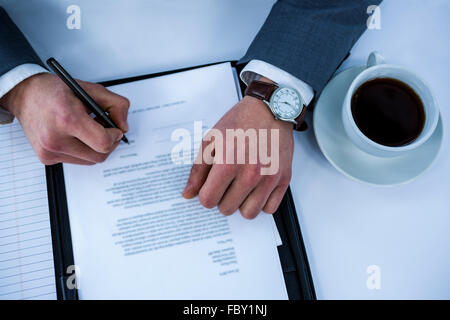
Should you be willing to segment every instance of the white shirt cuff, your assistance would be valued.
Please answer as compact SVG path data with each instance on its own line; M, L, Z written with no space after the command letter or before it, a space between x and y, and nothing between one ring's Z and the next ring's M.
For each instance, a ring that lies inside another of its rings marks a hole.
M247 85L254 80L258 80L262 77L265 77L273 81L282 86L289 87L296 89L300 94L304 100L305 104L308 105L312 100L314 96L314 92L311 86L299 79L293 76L287 72L261 60L251 60L245 67L241 72L240 76L242 81Z
M46 69L36 64L22 64L12 69L6 73L0 76L0 99L5 95L18 84L24 80L36 74L48 72ZM14 118L14 116L6 110L0 107L0 124L7 123L11 122Z

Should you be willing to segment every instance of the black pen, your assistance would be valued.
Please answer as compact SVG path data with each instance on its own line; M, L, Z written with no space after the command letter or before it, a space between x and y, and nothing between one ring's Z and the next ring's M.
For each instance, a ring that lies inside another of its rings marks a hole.
M48 65L74 93L84 104L87 107L95 114L95 116L100 118L103 122L107 128L118 128L118 126L114 123L103 109L97 105L97 104L85 91L53 57L47 60ZM129 141L124 134L121 140L129 144Z

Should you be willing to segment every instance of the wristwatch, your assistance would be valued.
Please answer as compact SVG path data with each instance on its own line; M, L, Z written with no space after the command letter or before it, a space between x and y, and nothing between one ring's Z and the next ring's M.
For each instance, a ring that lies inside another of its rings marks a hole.
M295 130L301 131L306 130L307 126L304 120L306 113L306 106L300 94L295 89L287 87L282 87L275 84L257 80L253 80L248 86L244 94L261 100L266 103L276 119L293 123Z

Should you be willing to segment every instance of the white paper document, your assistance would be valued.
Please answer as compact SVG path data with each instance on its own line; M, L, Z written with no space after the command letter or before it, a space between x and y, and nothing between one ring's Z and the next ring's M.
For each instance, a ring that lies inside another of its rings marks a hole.
M262 213L254 220L246 220L238 213L228 217L221 215L216 208L210 210L203 208L197 199L185 200L180 196L192 167L188 164L174 164L171 157L172 148L179 142L171 139L173 131L181 128L192 134L192 145L196 140L194 127L200 122L204 130L213 126L239 99L231 65L227 63L116 86L110 89L130 99L131 105L129 116L130 131L127 135L131 145L122 143L106 162L90 167L64 164L64 172L75 262L79 271L79 294L82 299L110 299L286 299L287 295L276 245L277 239L272 216Z
M44 167L35 155L24 134L20 125L16 119L15 123L0 126L0 299L56 299L56 290L48 202Z

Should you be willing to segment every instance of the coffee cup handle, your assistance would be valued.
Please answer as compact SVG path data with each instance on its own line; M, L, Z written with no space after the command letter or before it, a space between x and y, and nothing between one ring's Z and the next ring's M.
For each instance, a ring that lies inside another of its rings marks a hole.
M367 68L369 68L380 64L384 64L385 63L385 59L381 54L376 51L375 51L371 53L370 54L367 61Z

